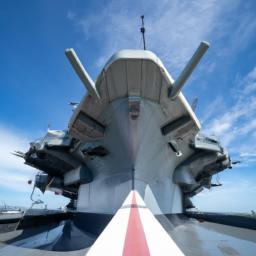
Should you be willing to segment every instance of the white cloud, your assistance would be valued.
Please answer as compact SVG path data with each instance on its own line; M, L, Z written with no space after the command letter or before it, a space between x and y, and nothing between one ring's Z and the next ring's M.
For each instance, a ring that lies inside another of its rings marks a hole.
M247 7L245 3L241 0L240 4L237 9L236 15L228 22L226 31L229 35L229 40L225 43L227 43L228 47L223 47L221 53L225 55L231 51L233 52L239 49L240 51L244 50L250 41L250 40L254 35L255 37L256 26L255 13L253 10L254 7L250 8L249 6Z
M75 24L81 27L86 39L96 39L102 42L99 52L100 56L96 62L98 66L102 66L110 56L116 51L125 48L138 48L142 49L141 37L139 33L140 22L139 18L142 13L146 14L145 22L146 26L146 39L148 48L158 54L168 67L174 72L181 69L202 40L211 40L217 31L222 31L217 27L222 21L228 5L230 1L224 1L218 2L215 0L203 1L205 0L189 1L160 1L156 2L152 0L150 1L144 1L140 4L134 2L116 1L110 1L101 9L97 9L97 16L92 10L92 14L76 17L73 14ZM232 6L236 6L236 1L232 1ZM209 63L209 67L214 67L214 63Z
M17 150L26 152L29 146L29 140L26 134L22 134L18 131L14 131L14 130L1 125L0 126L0 182L0 186L10 188L13 190L27 192L31 190L31 187L27 184L27 180L34 176L35 172L35 169L28 166L24 165L24 160L14 155L11 153Z
M76 16L77 15L73 12L72 11L68 11L67 16L68 19L70 20L74 20Z
M256 67L254 67L246 76L241 78L241 77L238 76L237 80L238 86L234 89L232 93L234 98L241 102L242 101L246 98L245 97L249 96L256 91Z
M206 110L203 114L201 118L200 119L202 126L205 122L209 121L209 117L210 119L215 113L216 115L216 109L220 107L218 106L224 106L225 104L224 100L222 96L219 96L215 98L211 103L212 104L209 104Z
M253 210L256 211L256 204L255 200L253 200L256 196L256 188L254 180L242 179L237 180L233 180L229 182L227 181L223 183L223 186L211 189L212 190L205 190L193 198L193 202L196 207L202 211L217 212L245 212L249 213Z
M140 15L145 14L146 37L147 47L158 55L173 75L176 76L184 66L202 40L207 40L214 45L208 54L214 53L214 59L210 58L211 55L204 59L204 65L200 65L200 69L209 73L215 69L215 59L222 56L226 60L236 55L238 51L244 49L251 37L254 36L256 29L256 22L254 13L242 2L238 0L228 0L222 1L210 0L206 1L202 0L187 1L173 0L169 0L155 1L151 0L133 1L128 2L123 0L117 1L107 1L103 8L92 9L89 13L85 13L79 15L69 11L68 16L73 23L80 28L86 40L95 40L91 42L97 42L97 58L94 62L97 68L101 68L112 54L121 49L137 48L142 49L142 41L139 33L140 25Z
M204 130L205 134L213 134L220 138L223 144L231 149L232 152L241 157L252 156L256 153L255 139L256 119L256 96L254 90L254 86L256 83L256 67L244 77L241 76L232 92L231 97L233 105L226 106L226 105L217 100L219 105L216 109L216 102L214 102L204 111L207 113L209 108L209 114L205 123Z
M23 159L13 155L10 153L17 150L25 152L29 149L29 142L35 138L31 138L25 133L9 127L0 124L0 188L7 192L0 194L0 201L3 201L9 205L26 206L31 206L30 195L33 187L26 182L30 179L34 180L34 177L38 170L29 166L25 165ZM69 200L61 196L55 196L53 192L48 192L43 195L37 189L35 192L35 197L41 196L39 197L52 208L56 208L62 205L66 205Z

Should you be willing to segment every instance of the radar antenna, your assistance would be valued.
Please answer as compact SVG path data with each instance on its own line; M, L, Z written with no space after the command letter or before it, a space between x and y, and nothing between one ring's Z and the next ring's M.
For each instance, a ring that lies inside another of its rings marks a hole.
M143 44L143 49L146 50L145 35L144 19L144 15L141 16L142 24L141 29L140 30L142 34Z

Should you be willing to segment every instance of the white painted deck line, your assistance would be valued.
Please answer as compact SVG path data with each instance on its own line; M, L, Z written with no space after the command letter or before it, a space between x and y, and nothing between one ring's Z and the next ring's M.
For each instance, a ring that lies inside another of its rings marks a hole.
M110 256L118 256L122 255L127 228L129 218L130 210L129 206L132 201L132 190L128 195L124 202L122 206L117 212L113 218L95 242L89 251L86 255L91 256L109 255Z
M184 256L183 252L180 249L177 245L168 234L157 220L152 213L148 208L139 208L139 211L141 220L144 230L148 245L150 251L150 255L155 256L159 256L159 255L163 256L167 255L178 256ZM145 204L143 200L140 196L136 191L136 199L138 204L141 205Z
M124 249L124 244L127 232L128 223L131 209L133 191L131 191L125 200L121 208L117 212L116 214L93 245L87 254L87 255L92 256L101 255L122 256ZM183 252L179 248L176 244L163 228L151 212L146 206L145 203L137 191L134 191L141 221L151 256L163 256L167 255L180 256L184 256Z

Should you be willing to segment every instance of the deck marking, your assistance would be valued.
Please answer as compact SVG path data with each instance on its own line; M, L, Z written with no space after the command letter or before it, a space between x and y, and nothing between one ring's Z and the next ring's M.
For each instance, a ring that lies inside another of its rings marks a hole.
M138 209L138 207L130 207L130 212L128 224L123 253L123 256L149 256L150 254L145 235L142 223L140 219L140 215ZM133 190L132 199L132 206L137 206L136 198L136 194Z
M179 248L175 241L170 237L152 213L146 206L144 201L136 190L132 190L126 198L123 204L119 209L113 218L94 243L86 255L91 256L107 255L116 256L150 256L148 255L155 256L185 256Z
M153 256L170 256L168 255L177 256L184 256L184 254L175 242L168 233L167 233L159 222L148 208L138 208L145 234L147 243L149 247L150 255ZM139 193L136 193L136 195L137 203L141 205L145 204L144 200L141 197Z
M121 256L122 254L123 249L124 245L124 241L127 229L129 214L130 208L126 208L124 209L119 209L113 218L106 227L92 246L89 251L86 255L89 256L97 256L104 255L117 256ZM132 200L132 192L130 192L123 204L123 206L128 205L130 205Z

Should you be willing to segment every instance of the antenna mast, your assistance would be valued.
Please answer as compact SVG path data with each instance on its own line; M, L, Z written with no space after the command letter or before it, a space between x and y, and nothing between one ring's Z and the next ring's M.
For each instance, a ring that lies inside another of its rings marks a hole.
M146 50L145 35L144 19L144 15L141 16L142 24L141 29L140 30L142 34L143 42L143 49Z

